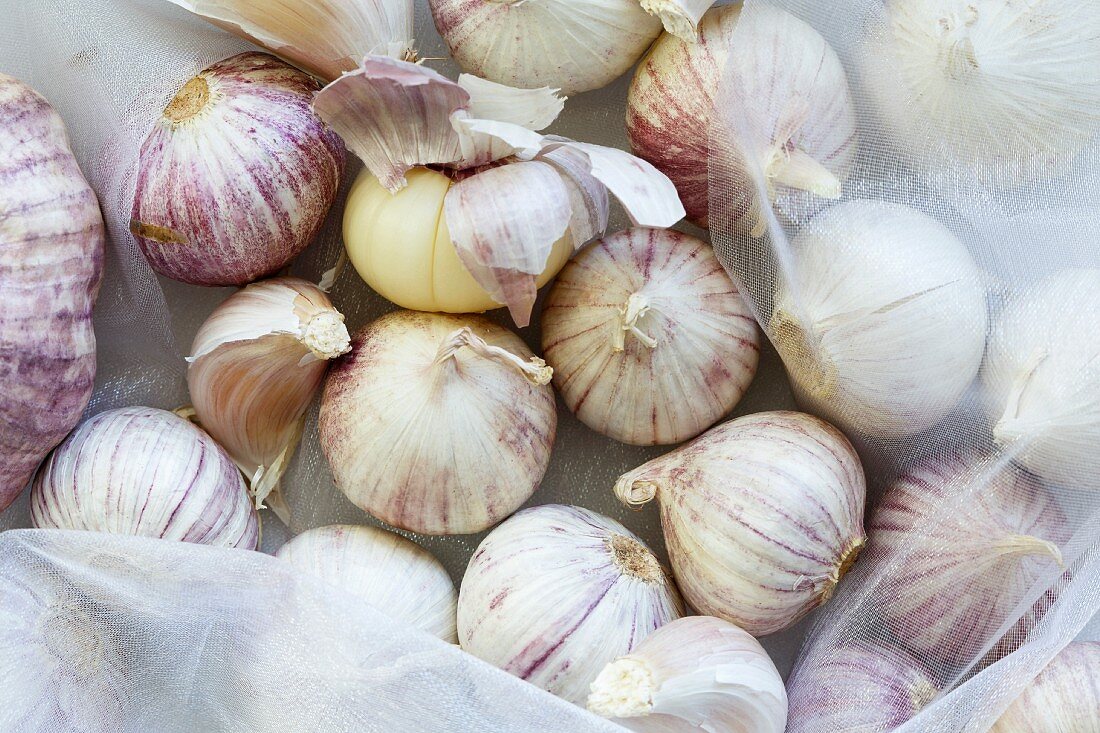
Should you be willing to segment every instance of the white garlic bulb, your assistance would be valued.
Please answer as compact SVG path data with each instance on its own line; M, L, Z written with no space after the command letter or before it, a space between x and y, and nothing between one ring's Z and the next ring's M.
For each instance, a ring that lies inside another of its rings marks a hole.
M195 412L201 426L224 447L248 477L258 509L275 490L298 444L306 411L323 380L329 361L349 351L350 337L340 314L319 287L298 278L280 277L250 285L226 299L202 325L193 343L187 380ZM276 495L271 506L282 514L280 498Z
M1100 642L1073 642L1066 646L1022 693L991 729L988 733L1100 733Z
M953 455L941 460L924 462L893 482L877 505L869 523L870 545L869 560L875 568L887 563L891 569L889 582L881 592L880 612L906 645L926 658L936 658L951 663L961 663L980 655L994 632L1011 619L1028 591L1044 574L1058 569L1062 560L1058 545L1070 539L1070 529L1054 498L1032 478L1021 471L978 456ZM1025 616L1023 623L1028 626L1035 620Z
M745 416L717 426L694 441L623 475L614 486L617 497L627 506L637 507L658 499L664 534L676 580L687 601L697 610L732 622L758 637L785 629L828 600L864 546L863 515L866 495L863 470L855 450L840 432L820 419L798 412L766 412Z
M1092 315L1100 285L1100 269L1068 269L1045 278L1010 302L993 330L982 376L994 421L994 437L1020 464L1046 480L1074 487L1092 487L1100 477L1100 399L1100 339Z
M784 733L787 719L787 696L783 680L767 653L751 635L734 625L715 617L693 616L672 621L650 634L628 655L615 660L605 667L593 683L587 702L589 710L639 733L690 733L698 731L722 731L730 733Z
M840 203L814 218L793 241L791 282L780 282L768 331L785 364L797 397L804 406L848 430L882 438L917 433L936 423L956 406L978 372L985 346L987 315L982 275L965 247L947 228L923 214L901 205L865 200Z
M473 554L459 590L458 629L462 649L571 702L583 705L592 682L606 664L631 650L652 631L685 614L682 602L673 583L649 549L618 522L586 509L559 505L547 505L522 510L492 531Z
M451 643L457 643L456 620L457 593L446 569L426 550L404 537L380 528L364 526L334 525L309 530L293 538L278 550L277 556L300 570L352 594L386 614Z
M542 312L542 340L544 356L554 369L554 382L569 409L594 430L627 443L646 445L676 443L696 436L725 415L738 403L754 376L759 354L758 328L750 310L709 245L693 237L675 231L634 228L606 237L580 252L558 276Z
M31 521L35 527L96 531L167 539L226 547L255 548L258 541L258 523L243 479L235 463L211 437L184 419L166 411L144 407L128 407L101 413L84 422L47 458L34 481L31 498Z
M354 337L351 353L335 365L326 381L320 410L320 439L338 487L360 508L396 527L427 534L462 534L482 531L510 515L535 492L547 468L556 429L555 400L549 384L552 371L515 334L482 318L399 311L375 320Z

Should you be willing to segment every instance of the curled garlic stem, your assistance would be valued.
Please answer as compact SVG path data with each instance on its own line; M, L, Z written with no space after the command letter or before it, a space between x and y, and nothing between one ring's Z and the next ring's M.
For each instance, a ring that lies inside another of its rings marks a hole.
M591 694L588 700L588 710L602 717L623 719L648 715L654 706L653 695L657 687L652 670L646 661L639 658L627 656L614 661L603 670L591 686Z
M1051 542L1034 536L1013 534L1005 537L995 542L994 547L1002 555L1020 556L1031 555L1049 555L1060 567L1064 567L1063 556L1057 545Z
M649 348L655 348L658 343L656 339L640 330L638 326L639 322L650 310L650 304L648 298L643 293L632 293L626 303L620 310L621 322L614 332L613 337L613 351L620 352L625 351L625 341L627 333L633 334L639 341Z
M638 509L647 504L655 498L658 490L658 485L652 481L641 479L636 479L628 474L615 483L614 491L618 499L625 505L634 509Z
M545 385L550 383L554 371L541 358L533 357L526 361L512 353L500 347L492 345L476 335L468 326L457 330L446 338L441 345L434 363L441 364L452 358L459 349L467 347L480 356L497 361L503 364L512 366L522 373L529 381L536 385Z

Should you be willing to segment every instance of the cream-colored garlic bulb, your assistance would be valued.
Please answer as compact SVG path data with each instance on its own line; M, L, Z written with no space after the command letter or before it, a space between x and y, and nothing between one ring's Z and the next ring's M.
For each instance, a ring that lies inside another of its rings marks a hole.
M728 733L784 733L787 717L787 696L782 678L766 651L751 635L734 625L715 617L693 616L672 621L649 635L627 655L607 664L592 684L587 703L589 710L640 733L692 733L698 731L722 731Z
M293 538L278 550L277 557L289 562L297 569L339 587L388 615L451 643L457 643L456 620L457 593L446 569L429 552L413 542L392 532L376 527L345 525L334 525L309 530Z
M784 362L797 397L804 406L852 432L887 438L919 432L936 423L956 406L978 372L985 346L987 315L982 275L965 247L946 227L920 212L900 205L857 199L833 207L813 219L792 242L789 283L781 278L768 331Z
M685 613L675 586L651 551L618 522L583 508L547 504L521 511L492 531L474 552L460 587L458 614L459 641L465 651L576 704L584 704L593 680L607 663L629 652L651 632Z
M226 299L203 324L194 340L188 373L188 385L197 420L228 452L249 479L258 509L275 490L298 444L305 412L321 385L329 361L350 350L350 338L342 317L319 287L298 278L279 277L250 285ZM274 495L272 506L287 520L280 497Z
M375 320L354 337L351 353L335 365L326 382L320 411L320 439L338 487L360 508L396 527L427 534L462 534L482 531L513 513L536 490L547 468L557 425L554 398L549 384L552 372L515 334L482 318L399 311Z
M606 237L580 252L558 276L543 310L542 339L544 355L554 370L554 382L569 409L594 430L627 443L646 445L676 443L696 436L728 413L739 401L754 376L759 354L758 328L750 310L709 245L693 237L670 230L634 228Z
M989 733L1100 733L1100 642L1073 642L1064 648L1023 692L990 730Z

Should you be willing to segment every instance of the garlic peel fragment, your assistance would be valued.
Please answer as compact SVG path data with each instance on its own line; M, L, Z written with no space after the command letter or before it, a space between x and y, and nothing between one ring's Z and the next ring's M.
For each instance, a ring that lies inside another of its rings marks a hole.
M1100 642L1077 641L1069 644L1057 654L1042 672L1032 681L992 727L988 733L1100 733Z
M460 74L456 83L469 94L468 112L471 117L514 124L529 130L538 131L550 126L558 117L563 110L566 99L558 95L558 90L547 87L532 89L522 89L500 84L469 74Z

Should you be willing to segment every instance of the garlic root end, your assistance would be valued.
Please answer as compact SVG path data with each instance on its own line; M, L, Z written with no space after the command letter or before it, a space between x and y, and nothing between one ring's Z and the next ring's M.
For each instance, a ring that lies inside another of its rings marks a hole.
M849 545L837 562L832 573L827 577L825 586L821 592L821 604L828 602L833 596L838 585L857 560L866 542L866 538L862 536Z

